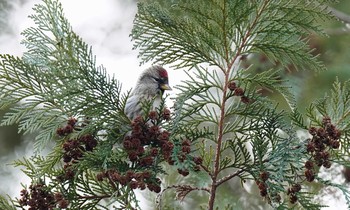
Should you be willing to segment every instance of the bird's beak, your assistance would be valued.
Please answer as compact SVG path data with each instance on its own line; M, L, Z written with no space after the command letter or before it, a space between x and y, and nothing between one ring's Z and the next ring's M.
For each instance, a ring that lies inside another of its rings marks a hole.
M172 90L172 88L167 84L163 84L159 87L163 90Z

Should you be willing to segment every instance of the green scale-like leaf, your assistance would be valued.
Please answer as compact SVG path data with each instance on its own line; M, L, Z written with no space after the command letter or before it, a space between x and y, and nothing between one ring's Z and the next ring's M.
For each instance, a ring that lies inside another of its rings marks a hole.
M333 89L322 99L315 101L307 110L308 117L312 124L320 126L322 121L322 117L328 116L331 117L331 122L340 130L342 134L341 143L341 151L338 158L345 160L348 158L343 155L345 154L349 155L350 148L349 144L350 128L350 90L350 81L347 81L342 84L338 81L336 81L333 86Z
M166 64L171 63L179 67L192 67L200 63L208 63L223 68L232 65L237 56L257 52L265 53L271 60L277 60L285 65L292 63L305 69L310 68L316 70L326 69L317 59L310 55L308 47L301 37L310 32L322 32L321 27L316 23L316 18L327 18L328 10L320 3L324 1L303 1L303 3L288 0L280 1L263 0L259 1L229 1L205 0L199 4L195 1L179 1L175 3L171 1L162 6L157 3L139 3L139 12L135 20L132 36L135 41L135 48L139 48L141 58L146 62L152 60Z
M36 149L42 148L47 142L51 140L56 129L61 124L70 116L85 116L91 119L100 119L92 122L86 129L97 126L101 130L105 121L116 125L124 125L128 121L125 116L116 118L117 115L123 115L126 96L121 94L121 83L110 77L102 66L97 66L90 47L85 43L72 30L68 22L64 17L61 5L57 2L44 1L45 5L37 5L34 9L36 13L30 16L37 25L25 30L23 44L29 49L21 59L6 55L1 55L0 72L1 76L0 85L2 98L0 106L4 108L17 104L5 116L4 125L19 123L21 131L32 132L43 129L37 137Z

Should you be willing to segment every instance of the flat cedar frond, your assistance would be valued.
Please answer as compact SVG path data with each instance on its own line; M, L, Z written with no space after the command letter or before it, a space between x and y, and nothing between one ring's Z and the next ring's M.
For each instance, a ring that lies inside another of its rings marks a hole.
M135 19L133 31L131 35L135 42L134 47L139 49L142 62L152 61L164 64L171 64L177 68L185 67L192 70L187 79L177 87L180 93L176 96L174 123L177 131L206 127L212 134L195 142L204 161L203 167L213 181L211 190L215 191L218 185L236 176L253 176L260 190L260 194L270 202L272 206L279 208L285 207L279 194L284 192L288 185L299 182L303 179L312 182L316 173L309 165L308 159L314 160L316 165L330 167L327 157L321 163L316 153L312 153L313 145L318 139L314 132L313 138L306 141L309 146L305 149L305 143L298 138L293 129L296 125L307 129L304 117L296 109L295 98L287 81L281 80L280 70L264 70L256 75L250 74L239 66L239 58L258 52L266 55L270 60L280 63L284 67L291 64L299 69L324 70L325 66L312 55L307 42L309 33L325 34L317 21L331 18L325 1L293 1L289 0L275 1L268 0L250 1L233 1L205 0L201 2L178 0L172 1L142 2L138 4L139 11ZM277 111L276 105L258 93L256 88L266 88L280 93L285 99L292 111L293 127L284 117L287 113ZM327 117L318 102L309 107L307 116L312 118L312 123L318 125L321 133ZM298 205L307 208L318 208L322 206L312 203L309 194L294 192L289 194L290 204L295 204L299 196L302 197ZM221 171L228 168L241 169L242 173L228 175L219 179ZM333 149L327 145L325 156L337 148L339 142L335 139ZM209 209L215 208L214 201L216 193L210 195ZM332 136L338 130L333 128L327 131ZM332 141L323 135L324 141ZM202 64L210 64L206 69ZM325 150L322 143L320 150ZM319 119L319 112L323 119ZM308 168L304 169L304 163Z
M23 160L18 160L14 161L13 165L17 167L25 167L22 170L27 176L32 177L38 177L37 173L37 169L35 168L35 164L33 162L26 158L23 158Z
M289 116L293 125L295 125L297 128L301 128L306 130L307 129L307 125L305 124L305 120L303 115L302 114L298 109L294 108L290 114Z
M231 157L229 156L226 157L231 159L230 160L229 164L226 164L224 168L223 166L222 169L229 168L243 168L247 166L248 165L252 164L252 156L248 147L247 148L247 143L250 142L250 137L246 136L234 136L233 140L228 140L227 142L228 146L233 154Z
M110 77L102 66L96 66L96 62L91 49L87 44L82 41L80 37L73 32L71 27L68 22L64 17L61 5L56 2L44 1L47 5L38 5L34 10L38 13L30 16L37 24L36 28L32 27L22 32L25 37L23 43L29 50L24 56L24 60L29 63L39 67L52 81L46 83L47 86L52 86L56 93L56 100L63 100L59 102L69 107L70 111L76 114L80 112L91 117L110 114L110 112L120 112L122 103L119 101L122 97L121 92L121 86L118 81Z
M321 116L328 116L331 118L331 122L339 128L342 133L343 138L341 138L341 152L338 153L340 159L344 159L343 154L349 154L349 150L350 146L349 142L350 128L349 124L350 118L350 90L349 92L350 85L350 81L347 81L342 84L337 80L333 85L333 89L328 93L326 94L324 98L317 100L307 109L308 117L310 121L313 125L322 125Z
M241 78L240 74L236 79L237 81L241 81L246 84L258 88L266 88L270 90L275 91L283 96L285 100L288 104L291 109L293 109L294 108L296 103L295 98L292 92L291 91L291 87L288 83L288 81L281 79L281 69L269 69L271 70L263 71L263 72L252 75L248 74L243 74Z
M16 210L15 206L14 208L14 203L8 200L7 198L0 196L0 209L12 210Z
M315 204L314 199L315 194L306 192L300 192L301 198L299 201L300 205L305 209L319 210L320 209L327 206L319 204Z
M200 69L198 69L197 74L191 75L187 74L190 76L190 80L182 82L184 84L177 87L181 92L176 99L177 101L175 105L175 120L179 123L188 122L192 122L196 125L207 122L218 123L218 119L216 118L215 109L220 106L215 90L219 85L217 76L215 76L214 72L211 74L207 72L206 74L202 74ZM205 115L200 113L202 112L208 113ZM213 93L215 96L211 97Z
M21 59L6 55L1 55L1 62L0 67L1 79L0 83L2 98L0 106L4 108L17 103L5 116L4 125L19 123L21 131L30 133L43 129L37 138L36 149L42 149L53 136L56 129L70 116L83 116L94 119L90 125L85 127L87 129L98 126L101 130L105 121L116 125L124 125L127 120L126 116L116 118L117 115L123 115L123 107L125 103L125 97L121 93L121 84L115 79L110 77L102 66L96 66L95 59L89 46L82 41L80 37L73 32L68 22L64 17L61 5L57 2L44 1L45 5L37 5L34 9L37 13L30 16L37 25L26 30L22 33L25 38L22 43L29 49Z
M264 0L260 1L222 1L206 0L200 4L194 1L179 1L175 3L166 3L167 7L161 6L157 3L139 3L139 12L136 17L132 34L135 44L135 48L140 48L140 55L144 62L151 60L165 64L172 63L179 67L192 67L200 63L208 63L223 69L232 64L238 56L256 52L261 52L267 55L270 59L279 61L284 65L292 63L304 69L310 68L316 70L326 69L317 59L310 55L308 47L301 37L311 32L323 32L315 19L326 18L329 12L321 1L306 1L302 4L296 1L285 0L279 1Z

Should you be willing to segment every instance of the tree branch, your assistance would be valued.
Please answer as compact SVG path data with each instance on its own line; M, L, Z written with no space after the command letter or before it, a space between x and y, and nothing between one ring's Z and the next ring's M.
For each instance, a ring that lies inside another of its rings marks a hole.
M224 136L224 128L225 124L224 123L226 116L226 103L228 99L227 94L229 82L229 78L231 70L234 65L236 61L243 53L245 47L253 30L262 14L265 8L271 0L265 0L262 5L259 9L255 18L247 30L242 38L241 44L237 48L236 55L232 58L230 63L228 63L227 69L224 74L224 78L223 95L221 103L220 115L218 128L218 132L216 152L214 162L214 169L212 173L212 182L209 200L208 205L209 210L214 210L214 205L216 194L216 190L218 185L217 180L218 175L220 171L220 158L222 153L221 149Z
M329 10L333 16L334 15L340 21L344 23L345 23L345 27L333 28L328 29L326 30L327 34L332 35L340 35L349 34L350 32L350 27L347 25L350 24L350 15L349 15L338 10L334 8L330 7L329 6Z
M166 191L170 189L174 189L175 187L177 194L177 199L181 199L181 202L187 195L187 194L193 191L205 191L209 193L210 193L210 189L206 188L192 187L194 186L186 185L171 185L162 190L162 192L157 195L156 202L159 210L161 209L161 205L160 207L162 201L161 200L162 194Z
M330 7L329 8L330 12L341 21L345 23L350 24L350 15L349 15L338 10L334 8Z
M89 196L80 196L77 198L82 199L88 200L93 199L97 199L101 200L106 198L110 198L112 196L110 195L93 195Z
M218 186L234 177L235 177L244 172L245 170L246 169L241 169L232 174L226 176L220 179L216 182L217 187Z

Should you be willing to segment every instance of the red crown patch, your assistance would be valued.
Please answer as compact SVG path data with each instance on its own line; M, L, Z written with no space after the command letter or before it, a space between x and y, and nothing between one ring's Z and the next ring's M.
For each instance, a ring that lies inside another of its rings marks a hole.
M162 68L159 70L159 73L160 77L164 78L168 78L168 74L166 70Z

